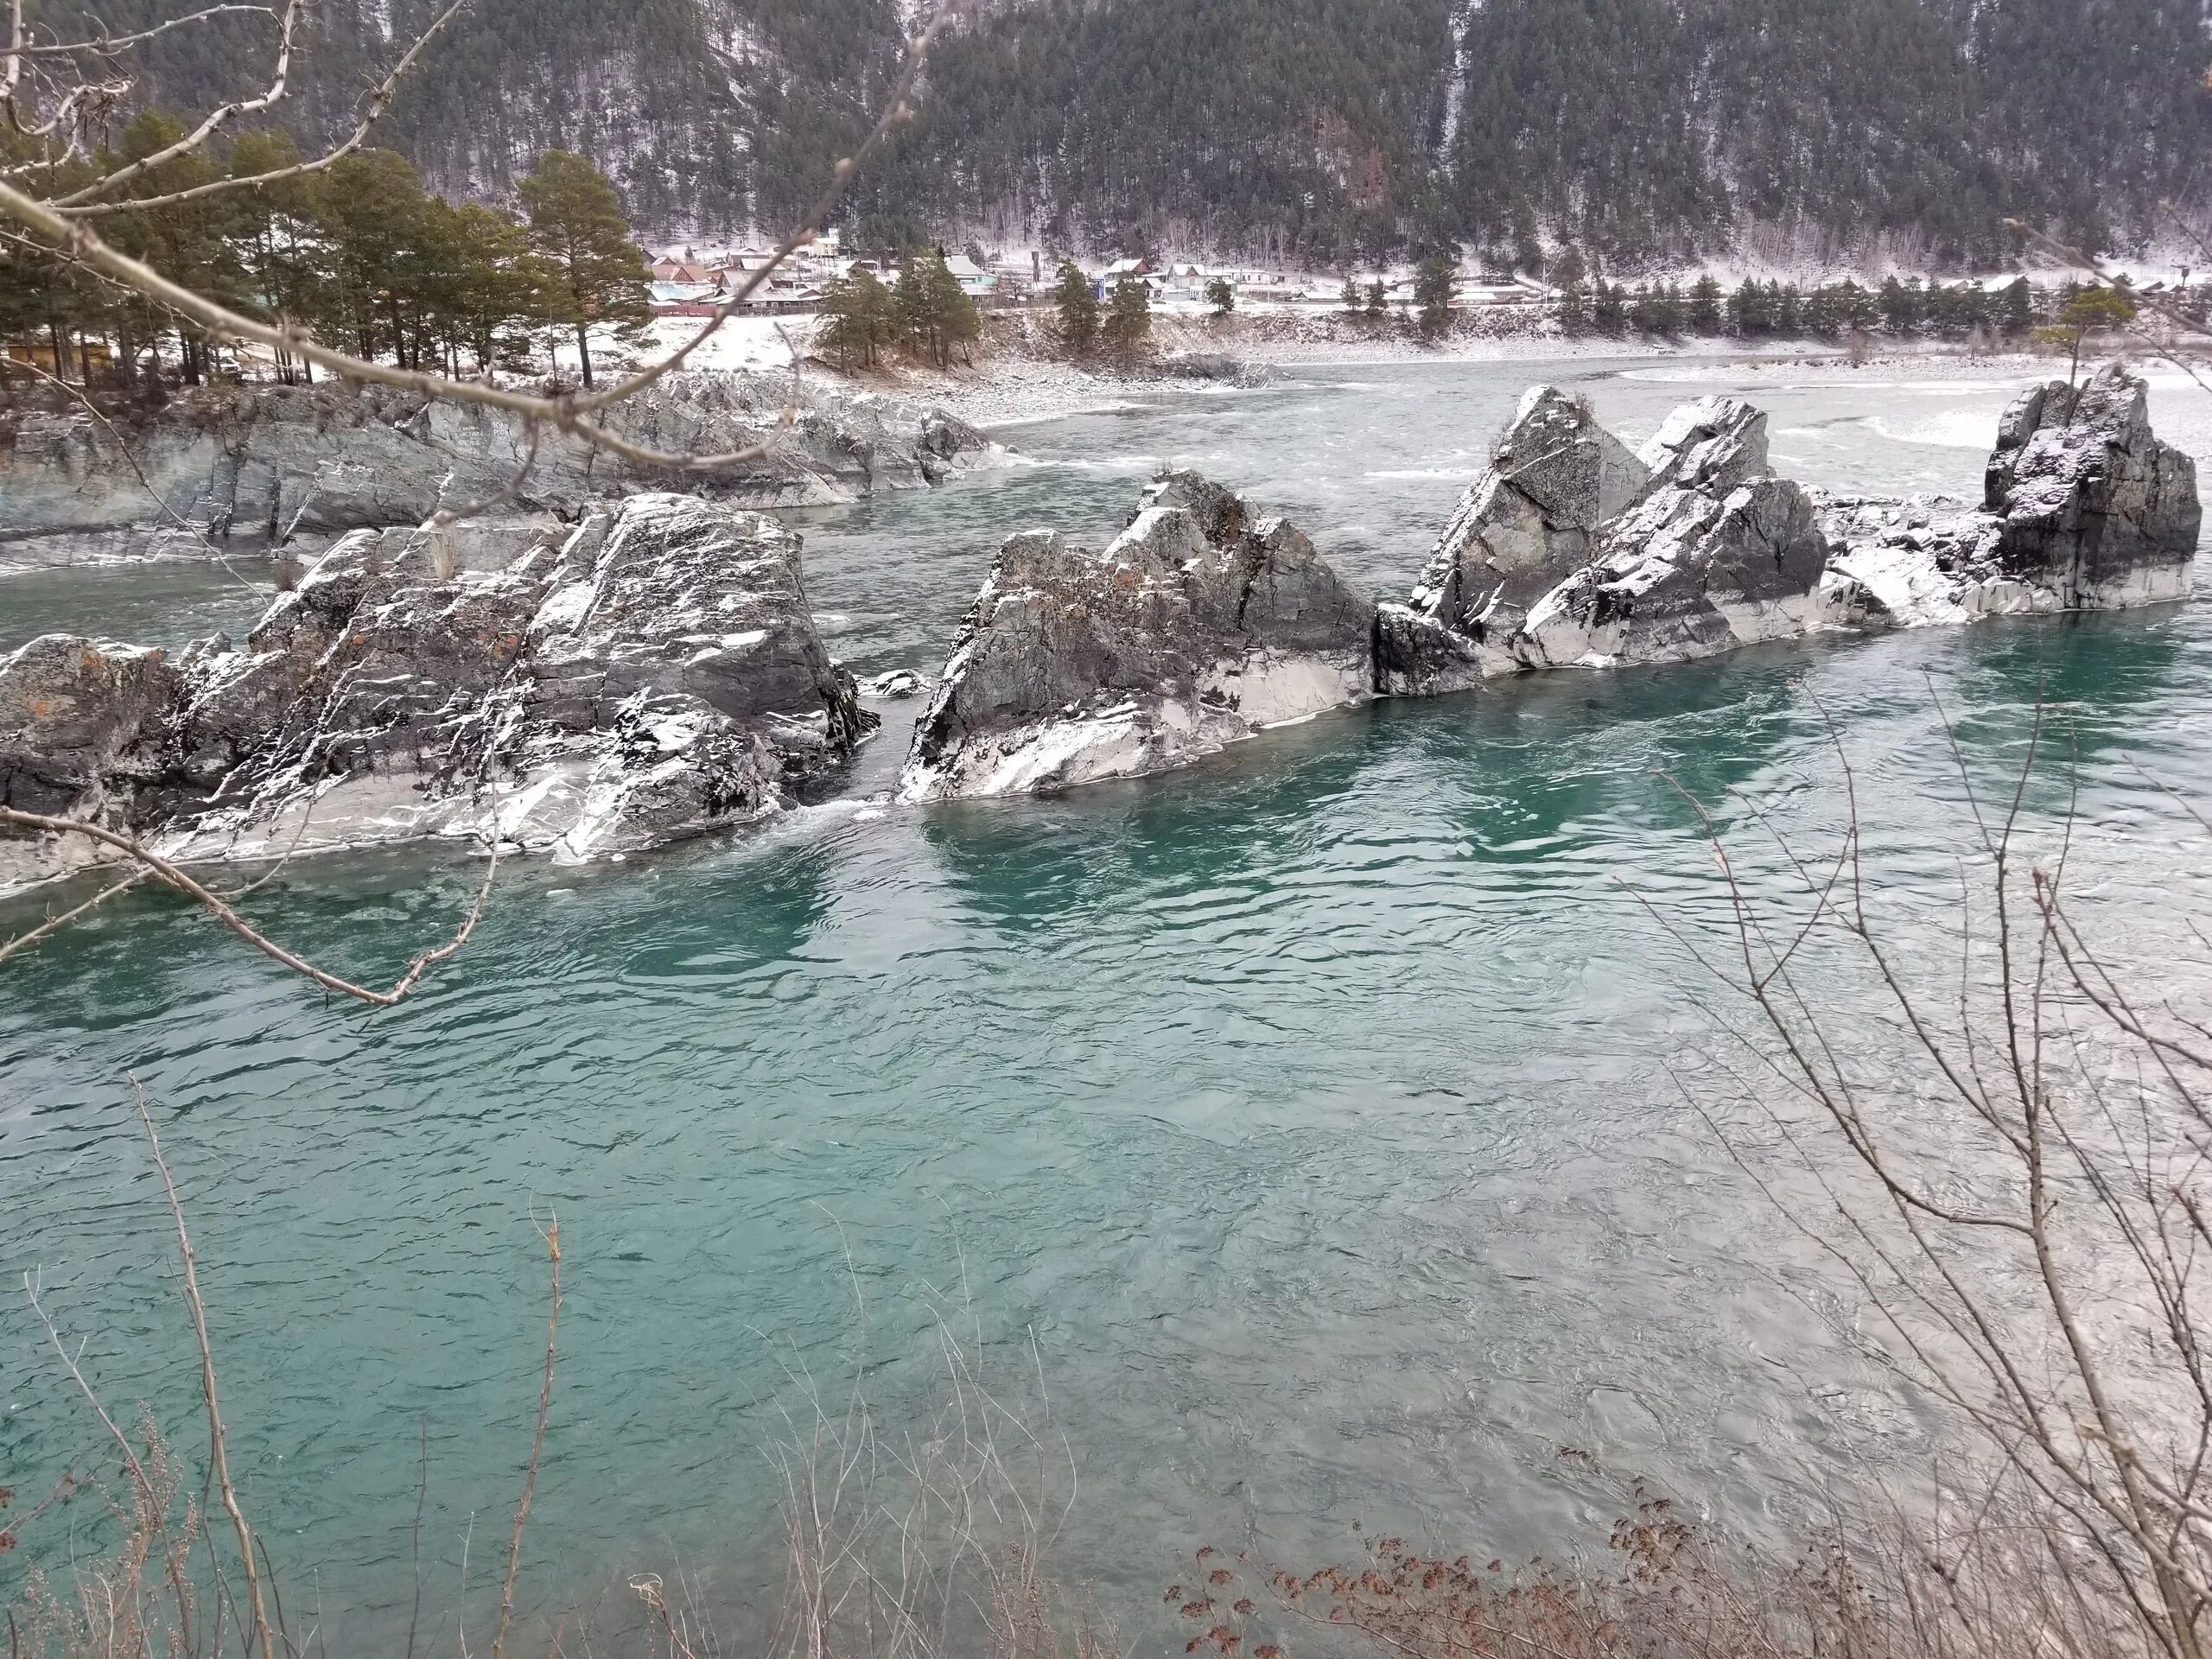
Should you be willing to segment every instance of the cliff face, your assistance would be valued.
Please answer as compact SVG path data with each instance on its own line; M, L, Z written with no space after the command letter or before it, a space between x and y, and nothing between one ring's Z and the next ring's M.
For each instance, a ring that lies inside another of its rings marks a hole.
M0 561L39 563L43 537L81 553L85 536L111 536L115 552L132 552L134 537L183 519L216 543L420 524L437 511L494 497L513 480L530 448L524 424L505 412L381 390L267 387L194 391L152 411L113 416L128 456L108 428L74 405L0 412ZM665 452L737 449L764 442L764 454L722 475L681 478L682 487L752 508L849 502L887 489L925 487L995 456L994 447L963 423L879 400L813 393L788 425L780 424L789 385L726 376L674 378L606 412L606 423L620 435ZM575 514L595 500L677 485L676 479L630 467L571 437L544 433L527 480L493 512Z

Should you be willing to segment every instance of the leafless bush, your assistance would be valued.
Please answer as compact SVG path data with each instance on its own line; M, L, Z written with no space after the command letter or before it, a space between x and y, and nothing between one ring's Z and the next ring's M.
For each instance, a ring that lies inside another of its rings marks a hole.
M937 1326L938 1406L916 1427L888 1427L856 1376L841 1402L827 1402L804 1373L793 1373L802 1404L785 1415L786 1436L770 1451L783 1493L785 1559L785 1591L768 1651L778 1659L1109 1659L1118 1652L1112 1629L1053 1580L1050 1560L1080 1493L1074 1454L1052 1423L1044 1370L1033 1341L1029 1376L1001 1380L991 1375L979 1332L963 1338L954 1312L940 1308ZM856 1294L865 1346L865 1305Z
M1682 1516L1671 1501L1632 1488L1630 1513L1612 1528L1603 1560L1560 1563L1540 1559L1517 1566L1427 1554L1395 1536L1368 1540L1363 1559L1301 1573L1256 1567L1249 1557L1201 1548L1184 1580L1168 1586L1164 1599L1191 1632L1183 1650L1237 1659L1286 1659L1289 1654L1376 1651L1418 1659L2124 1659L2143 1649L2048 1560L2004 1541L1986 1512L1972 1522L1978 1537L1964 1560L1938 1553L1954 1535L1894 1518L1823 1535L1793 1561L1768 1561Z
M1050 1557L1078 1495L1074 1455L1053 1426L1041 1363L1033 1343L1027 1373L999 1379L970 1313L964 1340L950 1310L939 1309L931 1410L889 1427L866 1392L865 1303L861 1333L850 1388L830 1402L798 1366L781 1439L766 1449L781 1490L784 1551L780 1598L759 1646L768 1659L1119 1659L1111 1627L1053 1580ZM48 1512L90 1499L105 1510L118 1540L110 1553L59 1572L33 1567L11 1598L0 1598L16 1659L217 1659L234 1647L244 1659L302 1659L315 1637L289 1624L268 1549L250 1525L231 1481L219 1376L183 1209L143 1093L136 1104L175 1223L208 1428L204 1491L195 1499L169 1440L142 1407L135 1438L120 1429L45 1306L35 1275L24 1288L56 1357L121 1463L114 1481L69 1473L39 1503L0 1528L0 1553L31 1537ZM537 1227L548 1256L550 1308L536 1415L507 1545L491 1655L497 1659L517 1637L523 1549L555 1394L562 1290L560 1227L555 1219ZM688 1580L642 1573L626 1581L645 1620L626 1632L650 1659L719 1659L712 1616ZM0 1487L0 1522L12 1496Z
M1809 1183L1819 1205L1777 1199L1777 1209L1850 1277L1881 1323L1888 1359L1980 1442L1986 1465L1975 1511L1986 1518L1942 1563L1942 1582L1993 1572L2008 1597L2030 1566L2066 1585L2078 1623L2118 1648L2201 1659L2212 1599L2212 1373L2207 1364L2208 1153L2212 1153L2212 1038L2203 1020L2205 935L2192 925L2130 955L2079 908L2075 808L2040 836L2030 836L2024 804L2050 731L2039 709L2021 772L2006 799L1986 800L1947 721L1968 847L1961 893L1945 930L1953 969L1931 965L1924 894L1886 899L1864 868L1858 777L1831 727L1849 810L1838 845L1815 856L1756 807L1747 821L1777 857L1782 896L1745 874L1744 849L1700 807L1726 896L1727 921L1718 939L1660 917L1735 1000L1712 1011L1755 1059L1712 1097L1707 1079L1684 1084L1745 1169L1764 1186ZM2212 827L2177 798L2175 817L2195 835Z

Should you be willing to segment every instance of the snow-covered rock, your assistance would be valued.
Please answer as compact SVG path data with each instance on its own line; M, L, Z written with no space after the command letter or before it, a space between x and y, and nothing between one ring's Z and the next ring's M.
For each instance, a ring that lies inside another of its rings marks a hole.
M1255 518L1240 498L1192 473L1166 474L1145 491L1128 527L1101 553L1087 553L1046 530L1008 538L962 629L933 699L918 723L899 793L907 801L1013 793L1151 772L1181 765L1261 729L1371 696L1374 607L1346 588L1302 533L1281 518Z
M857 687L859 695L865 698L881 701L907 700L930 691L931 683L926 677L911 670L893 670L861 680Z
M2115 362L2077 388L2056 381L2028 390L2005 410L1986 475L1984 501L1979 509L1947 499L1816 498L1822 531L1832 544L1831 571L1859 585L1879 603L1872 620L1907 626L1961 622L1986 615L2118 608L2185 597L2202 524L2194 461L2152 432L2144 384Z
M1791 480L1757 475L1724 493L1707 487L1662 486L1602 530L1592 563L1541 600L1505 648L1525 668L1691 660L1747 645L1802 634L1822 619L1821 594L1827 551L1806 493Z
M1638 459L1648 472L1647 492L1674 486L1701 490L1719 497L1769 472L1768 420L1764 412L1738 398L1715 395L1676 407L1638 453Z
M1412 611L1474 639L1510 633L1525 617L1527 607L1590 560L1593 531L1643 493L1650 469L1596 421L1586 403L1544 385L1526 392L1484 474L1462 497L1412 594Z
M47 810L102 817L179 856L255 857L289 849L430 835L491 838L574 860L640 849L769 816L791 804L797 786L842 764L874 722L817 632L803 583L799 537L767 518L689 498L643 493L566 531L543 526L524 537L457 539L464 553L506 543L512 558L496 569L456 568L455 537L418 531L357 531L340 540L261 619L242 650L219 638L196 643L169 666L156 654L42 639L0 664L0 779ZM17 837L0 880L18 882L58 873L85 845L35 844Z

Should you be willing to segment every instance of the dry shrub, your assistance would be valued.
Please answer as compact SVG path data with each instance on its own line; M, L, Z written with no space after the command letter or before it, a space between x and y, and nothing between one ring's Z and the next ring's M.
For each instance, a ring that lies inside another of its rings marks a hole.
M206 1542L200 1507L185 1492L181 1469L151 1416L141 1409L137 1448L124 1442L118 1489L66 1473L46 1499L0 1536L0 1546L11 1547L17 1532L47 1510L87 1493L98 1498L121 1528L122 1538L110 1554L73 1565L63 1580L35 1565L25 1573L20 1593L6 1608L11 1659L115 1659L115 1656L168 1656L180 1659L200 1653L206 1640L200 1595L193 1578L194 1554Z
M1237 1659L1288 1659L1294 1654L1376 1651L1412 1659L2127 1659L2156 1649L2126 1604L2047 1549L2046 1529L2002 1525L1985 1509L1955 1533L1897 1517L1822 1536L1793 1562L1768 1562L1681 1516L1673 1502L1637 1488L1633 1514L1613 1527L1604 1561L1571 1566L1537 1559L1518 1567L1425 1554L1392 1535L1368 1541L1365 1560L1299 1573L1256 1567L1247 1554L1200 1548L1189 1579L1169 1586L1164 1598L1191 1630L1183 1651Z
M942 1312L938 1322L938 1403L918 1427L893 1431L880 1420L858 1379L834 1409L801 1378L804 1405L772 1453L782 1485L786 1550L785 1593L768 1652L779 1659L1108 1659L1120 1651L1112 1630L1083 1598L1066 1593L1052 1575L1050 1559L1079 1495L1075 1457L1052 1420L1049 1396L1033 1344L1029 1376L987 1382L988 1352L969 1313L965 1341Z

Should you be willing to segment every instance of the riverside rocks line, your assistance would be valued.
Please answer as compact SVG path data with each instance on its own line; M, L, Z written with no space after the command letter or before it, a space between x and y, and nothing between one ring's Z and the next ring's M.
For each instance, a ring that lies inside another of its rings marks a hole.
M0 413L0 568L62 564L157 550L201 556L216 547L275 547L296 532L315 545L349 530L408 525L490 499L495 516L550 512L568 518L634 491L677 487L754 509L836 505L895 489L925 488L1005 457L999 447L943 411L764 376L677 375L606 411L610 430L670 452L734 451L760 446L760 454L706 485L645 472L558 432L540 432L535 450L522 421L500 410L436 401L382 388L263 387L188 392L158 406L105 411L113 427L67 399Z
M920 718L897 792L909 802L1034 791L1172 769L1272 725L1383 696L1432 696L1535 670L1688 661L1766 639L2150 603L2186 594L2201 521L2193 461L2152 435L2142 383L2114 366L2080 387L2037 386L2005 412L1980 502L1824 497L1771 472L1764 414L1732 397L1684 405L1634 454L1561 392L1535 387L1452 517L1408 601L1376 604L1347 588L1303 533L1193 473L1169 473L1144 492L1125 531L1096 554L1039 530L1005 543ZM140 834L175 856L256 858L289 849L435 835L492 838L575 860L611 856L762 819L840 771L874 723L849 676L830 658L806 601L796 533L727 503L644 493L567 524L540 516L352 533L270 607L242 648L218 637L178 654L48 635L0 663L0 802ZM41 880L103 854L87 837L0 838L0 888Z

